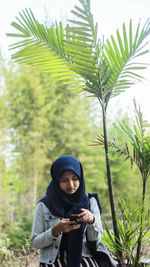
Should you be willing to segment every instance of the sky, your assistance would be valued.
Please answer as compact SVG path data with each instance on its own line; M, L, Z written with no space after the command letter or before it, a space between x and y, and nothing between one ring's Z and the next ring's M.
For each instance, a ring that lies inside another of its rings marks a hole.
M34 14L39 21L43 22L47 16L50 18L50 21L61 20L65 21L67 18L71 18L71 14L70 11L74 6L79 4L79 0L10 0L3 0L1 4L0 13L0 46L3 52L9 57L11 56L8 46L12 43L12 38L6 37L6 33L13 32L13 27L11 26L11 22L14 21L19 12L26 8L31 8ZM98 34L99 38L103 38L103 34L105 40L110 37L111 33L114 37L118 27L120 32L122 31L122 24L125 22L127 26L131 18L133 22L133 25L137 26L139 19L141 19L141 25L143 25L148 17L150 17L150 1L148 0L91 0L91 9L94 16L94 21L98 23ZM146 70L141 73L145 78L145 79L128 89L123 93L117 97L112 99L108 110L108 114L113 121L114 113L121 108L126 112L127 110L129 114L133 114L134 111L133 100L135 98L138 105L140 105L144 118L150 122L150 65ZM142 62L150 64L150 53L142 58Z

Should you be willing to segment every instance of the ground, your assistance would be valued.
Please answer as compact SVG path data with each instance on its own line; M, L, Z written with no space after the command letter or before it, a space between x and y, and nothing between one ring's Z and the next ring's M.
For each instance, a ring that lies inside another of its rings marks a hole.
M24 250L16 256L15 257L10 263L9 265L7 262L7 266L5 263L3 266L0 267L39 267L39 263L38 260L39 256L39 252L37 250L33 250L29 251ZM144 254L146 258L150 260L150 245L149 245L145 247L145 249ZM145 265L146 267L150 267L150 263L149 265Z

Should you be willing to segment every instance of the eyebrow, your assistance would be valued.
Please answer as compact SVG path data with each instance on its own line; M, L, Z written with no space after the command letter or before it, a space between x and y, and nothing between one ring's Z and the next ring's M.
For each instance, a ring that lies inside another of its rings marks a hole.
M63 178L68 178L68 176L61 176L60 179ZM71 177L77 177L79 176L75 174Z

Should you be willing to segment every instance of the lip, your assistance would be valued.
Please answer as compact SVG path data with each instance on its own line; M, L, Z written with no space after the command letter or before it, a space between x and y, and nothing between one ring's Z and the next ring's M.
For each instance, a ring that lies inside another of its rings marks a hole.
M73 193L75 190L75 188L69 188L66 190L70 193Z

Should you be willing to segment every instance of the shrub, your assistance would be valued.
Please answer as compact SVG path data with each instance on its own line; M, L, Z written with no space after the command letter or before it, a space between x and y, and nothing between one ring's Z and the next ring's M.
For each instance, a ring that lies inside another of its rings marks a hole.
M13 259L13 252L9 249L10 241L6 235L1 235L0 238L0 266L6 266L6 267L8 266L8 262Z

